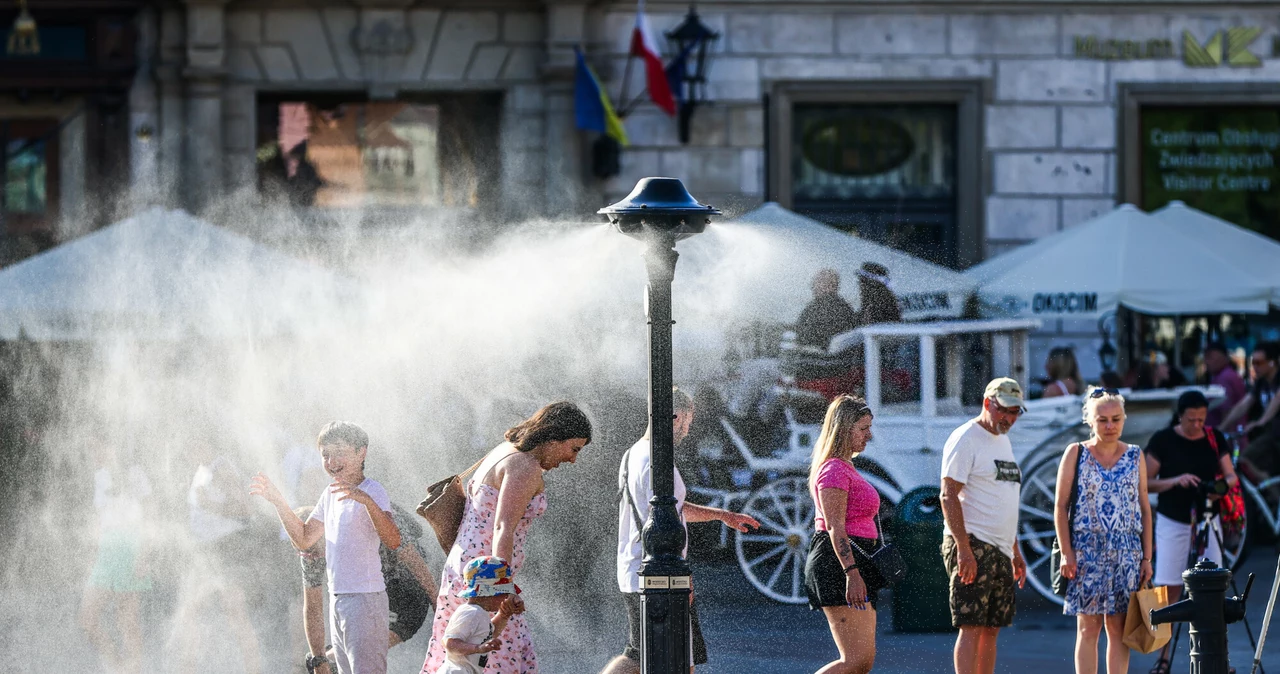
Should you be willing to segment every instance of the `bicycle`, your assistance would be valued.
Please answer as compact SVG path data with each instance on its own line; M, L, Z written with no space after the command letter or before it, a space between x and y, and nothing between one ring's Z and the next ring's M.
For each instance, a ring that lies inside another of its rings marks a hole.
M1264 525L1274 539L1280 539L1280 498L1269 499L1268 495L1273 492L1280 492L1280 475L1272 476L1256 483L1238 470L1241 441L1245 436L1243 426L1238 426L1235 430L1224 434L1231 448L1233 465L1237 466L1237 474L1246 505L1246 524L1244 537L1258 536L1256 525Z

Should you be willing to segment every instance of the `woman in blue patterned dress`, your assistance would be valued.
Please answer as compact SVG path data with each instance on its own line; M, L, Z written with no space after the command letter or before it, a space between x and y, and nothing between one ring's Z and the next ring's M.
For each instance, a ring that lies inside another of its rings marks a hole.
M1130 595L1151 578L1152 518L1147 491L1146 468L1140 447L1119 442L1125 422L1124 399L1116 390L1091 387L1086 395L1083 416L1093 432L1089 440L1069 446L1063 455L1056 484L1055 527L1062 550L1061 574L1069 580L1063 613L1077 616L1077 638L1075 650L1075 670L1077 674L1096 674L1098 641L1104 626L1107 634L1107 674L1124 674L1128 670L1130 649L1123 644L1123 633ZM1071 486L1078 473L1077 501L1073 509L1069 505Z

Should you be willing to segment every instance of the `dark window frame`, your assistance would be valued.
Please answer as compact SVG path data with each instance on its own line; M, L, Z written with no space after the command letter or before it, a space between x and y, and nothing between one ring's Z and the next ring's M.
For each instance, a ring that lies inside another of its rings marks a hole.
M898 105L927 104L953 104L957 107L956 128L956 203L955 260L957 268L964 269L984 259L985 241L985 201L990 189L988 152L984 142L984 108L990 97L990 84L984 80L948 80L926 81L894 80L824 81L774 81L768 87L767 177L766 197L789 209L793 207L791 174L793 106L798 103Z

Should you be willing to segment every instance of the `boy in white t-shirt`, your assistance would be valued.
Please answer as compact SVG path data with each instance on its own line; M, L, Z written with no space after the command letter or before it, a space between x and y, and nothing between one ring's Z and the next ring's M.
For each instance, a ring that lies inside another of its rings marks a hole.
M505 561L497 557L487 556L474 558L464 567L465 589L457 595L468 600L452 614L444 635L446 660L435 674L483 674L489 653L501 647L500 635L515 609L511 596L517 591L511 577L511 570Z
M321 495L309 518L304 522L295 514L282 494L266 476L260 473L253 478L252 494L261 496L274 506L289 538L297 549L306 550L324 537L330 600L330 629L333 640L335 666L339 674L385 674L387 670L389 611L379 552L380 543L393 550L401 546L400 534L392 519L390 500L381 484L364 476L364 463L368 445L368 434L351 422L335 421L321 429L317 442L326 470L334 481Z

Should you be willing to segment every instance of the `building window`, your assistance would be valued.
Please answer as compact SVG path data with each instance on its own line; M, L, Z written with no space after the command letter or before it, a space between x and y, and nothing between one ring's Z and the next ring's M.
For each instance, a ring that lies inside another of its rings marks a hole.
M956 104L879 105L795 103L792 116L790 166L791 201L794 210L867 238L947 266L956 266Z
M1 234L24 234L39 230L51 230L57 207L57 135L59 131L57 120L0 120L0 162L4 167L4 188L0 196L0 221L3 225Z
M274 104L274 134L257 150L262 189L284 193L296 205L335 208L377 206L435 206L441 203L441 176L439 166L439 107L401 102L344 103L327 106L305 101L287 101Z
M366 101L358 94L260 94L258 104L258 134L257 157L259 189L266 198L283 198L323 219L340 209L360 209L364 218L402 221L406 213L417 215L425 208L481 212L498 206L501 164L499 152L501 93L452 93L411 97L394 101Z
M1144 209L1155 210L1175 200L1275 239L1280 239L1280 107L1260 105L1235 105L1231 106L1144 106L1140 109L1141 203Z

